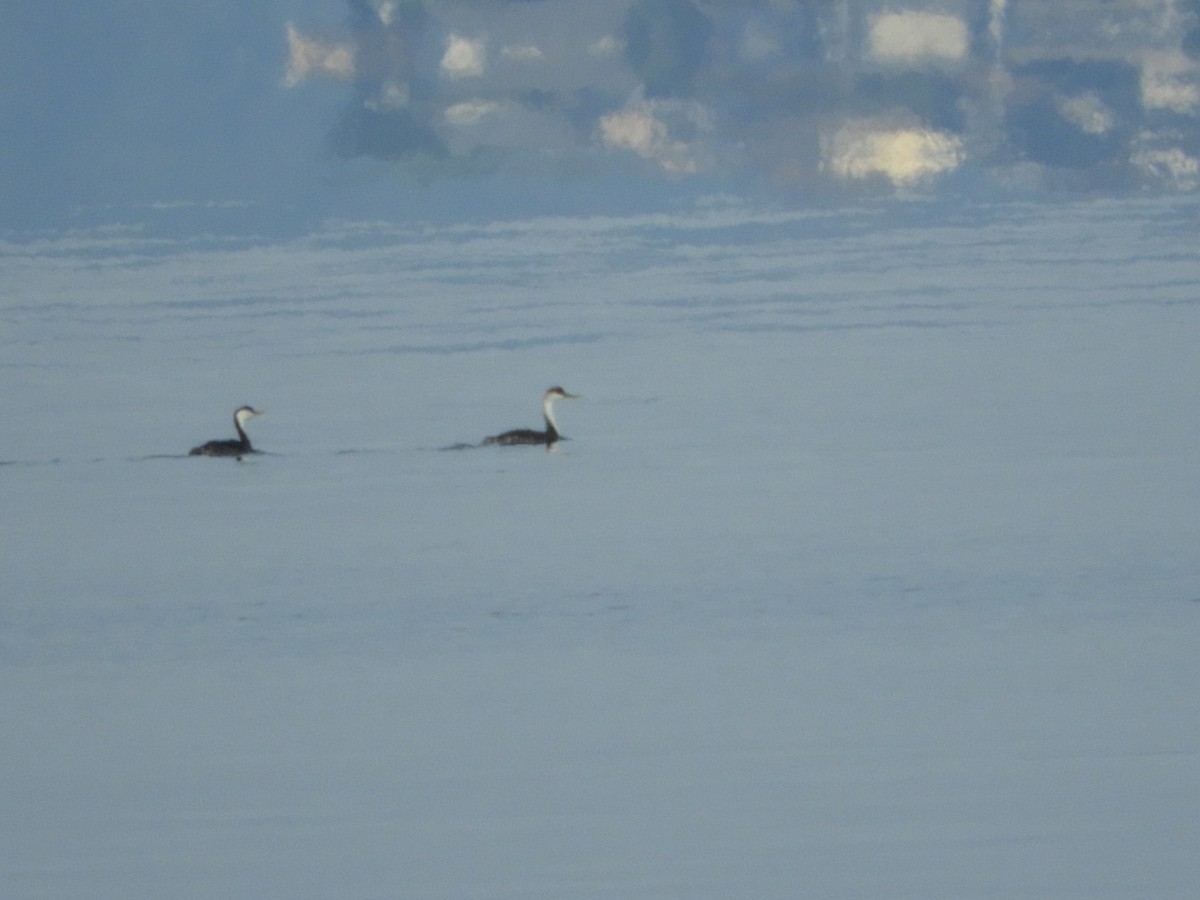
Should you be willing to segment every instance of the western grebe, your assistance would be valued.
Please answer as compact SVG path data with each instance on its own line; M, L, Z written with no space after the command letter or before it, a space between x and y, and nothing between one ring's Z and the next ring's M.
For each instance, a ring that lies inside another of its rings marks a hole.
M239 440L213 440L191 449L188 455L215 456L238 456L255 452L243 426L248 419L261 413L248 406L242 406L235 411L233 415L234 424L239 437Z
M553 413L553 403L560 399L573 399L579 396L565 392L561 387L555 386L546 391L543 398L542 409L546 425L546 431L538 431L530 429L516 429L485 438L483 445L535 445L540 444L549 447L561 438Z

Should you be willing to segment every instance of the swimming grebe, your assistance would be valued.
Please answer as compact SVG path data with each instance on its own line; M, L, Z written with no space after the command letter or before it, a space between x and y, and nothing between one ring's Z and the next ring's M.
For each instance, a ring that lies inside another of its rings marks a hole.
M233 415L234 424L239 436L239 440L214 440L191 449L188 455L215 456L238 456L255 452L243 426L248 419L261 413L248 406L242 406L235 411Z
M543 398L542 409L546 425L546 431L538 431L530 429L516 429L485 438L483 445L541 445L550 446L559 440L560 436L553 413L553 403L560 399L573 399L579 396L564 391L561 387L555 386L547 390Z

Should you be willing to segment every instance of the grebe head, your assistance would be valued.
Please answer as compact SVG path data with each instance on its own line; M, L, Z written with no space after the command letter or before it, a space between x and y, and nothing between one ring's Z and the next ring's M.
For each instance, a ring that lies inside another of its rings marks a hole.
M242 406L235 411L234 416L235 420L239 425L243 425L249 418L259 415L266 411L259 411L249 406Z
M577 399L580 395L573 394L566 392L561 386L555 386L550 388L546 391L544 399L547 401L552 401L560 399Z

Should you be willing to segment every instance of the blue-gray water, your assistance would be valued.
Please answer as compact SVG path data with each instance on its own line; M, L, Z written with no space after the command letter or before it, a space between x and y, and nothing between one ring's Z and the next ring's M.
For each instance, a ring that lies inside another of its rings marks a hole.
M340 222L291 240L113 229L10 238L0 246L4 429L0 441L0 660L2 881L14 897L1075 897L1188 897L1197 880L1200 629L1200 491L1195 452L1200 416L1200 267L1194 198L954 209L916 204L786 215L718 203L674 216L520 221L453 229ZM538 421L540 392L558 383L584 398L559 404L560 447L439 449ZM245 402L268 410L248 426L260 454L239 462L185 457L191 445L232 434L231 412Z

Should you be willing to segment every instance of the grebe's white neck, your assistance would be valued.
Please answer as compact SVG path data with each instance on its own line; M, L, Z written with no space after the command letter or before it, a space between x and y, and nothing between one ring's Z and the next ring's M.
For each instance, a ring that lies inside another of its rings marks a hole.
M570 394L561 388L556 386L546 391L543 400L543 414L549 430L557 434L558 428L556 420L553 413L553 406L554 402L560 399L576 399L578 395Z
M558 427L553 412L553 405L560 395L552 392L547 392L543 400L542 408L543 414L547 424L553 431L558 432Z

